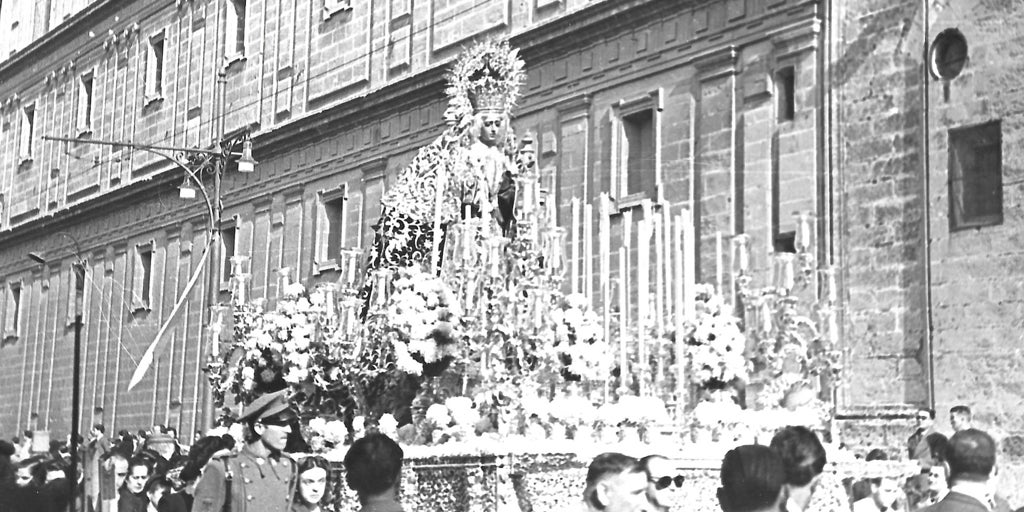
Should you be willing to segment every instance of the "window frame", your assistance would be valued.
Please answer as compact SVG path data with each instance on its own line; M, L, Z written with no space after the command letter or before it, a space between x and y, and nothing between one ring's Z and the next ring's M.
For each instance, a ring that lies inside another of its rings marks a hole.
M166 44L166 37L164 29L148 37L146 65L145 86L144 98L147 105L159 100L163 99L163 82L165 66Z
M232 269L231 258L239 253L237 244L239 232L239 218L236 216L222 220L219 230L218 240L220 261L217 262L217 272L220 291L229 291L230 287L231 273ZM230 233L231 245L231 252L227 252L227 233Z
M21 306L23 301L22 292L24 289L24 285L20 279L7 282L4 288L5 303L3 310L3 328L2 337L4 341L16 339L20 336L21 323L20 318L23 309Z
M948 164L949 228L951 232L961 231L999 225L1003 224L1005 207L1003 195L1003 155L1002 146L1003 138L1001 120L996 120L953 128L947 131L948 155ZM997 213L991 213L968 216L964 204L967 187L965 185L969 179L982 179L982 177L995 177L995 183L992 189L994 200L999 204ZM971 170L971 176L967 176L963 167L964 150L975 152L983 148L988 148L995 147L999 155L997 172L992 172L982 175L975 169Z
M349 185L345 183L331 189L326 189L318 191L318 210L317 214L315 268L319 272L338 268L340 250L344 248L348 234L349 206ZM332 234L331 227L331 218L328 203L340 202L340 216L338 220L337 247L331 247Z
M225 5L225 35L223 53L224 57L230 62L243 59L245 56L245 50L248 37L246 22L248 10L247 0L226 0Z
M78 86L77 111L76 123L79 136L88 134L93 131L94 101L95 78L96 76L93 68L79 76ZM88 86L85 84L88 79Z
M343 12L347 12L352 10L351 0L323 0L323 19L324 21L328 20L335 15Z
M136 245L133 258L132 295L132 312L151 311L153 302L153 272L155 249L155 241L151 240ZM144 254L148 254L148 269L145 263Z
M81 301L82 324L85 325L87 315L86 300L88 285L86 270L87 262L72 261L69 265L68 308L67 313L66 324L69 328L74 325L75 318L79 301ZM79 276L81 278L82 290L78 289ZM81 268L81 273L75 270Z
M628 100L621 100L612 106L611 177L611 196L616 199L619 210L637 207L646 199L658 204L662 203L663 187L663 177L661 147L663 104L664 95L660 88L639 97ZM626 124L627 119L644 111L650 111L651 119L651 147L653 162L652 168L647 172L653 172L653 184L650 190L631 191L629 187L629 146L627 140Z
M34 144L33 145L36 108L35 102L23 107L20 111L20 127L18 153L20 163L24 164L33 160L33 156Z

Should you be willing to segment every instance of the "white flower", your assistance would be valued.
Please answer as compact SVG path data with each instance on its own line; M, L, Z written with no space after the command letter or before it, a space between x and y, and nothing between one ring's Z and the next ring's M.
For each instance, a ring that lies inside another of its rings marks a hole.
M398 424L397 421L392 414L388 413L383 415L382 415L378 423L380 432L393 438L396 437Z
M425 415L426 419L438 427L446 427L451 421L450 412L448 408L442 404L436 403L429 406Z

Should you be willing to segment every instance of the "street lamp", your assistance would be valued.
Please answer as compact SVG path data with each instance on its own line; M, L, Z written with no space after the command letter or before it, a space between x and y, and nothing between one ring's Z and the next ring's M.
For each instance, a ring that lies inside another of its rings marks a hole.
M249 173L254 171L256 162L252 154L252 143L249 133L245 131L235 136L222 139L214 149L188 148L114 141L43 136L43 140L129 148L148 152L170 160L185 172L184 182L179 188L179 196L186 200L194 198L197 190L201 193L208 212L210 237L205 264L209 266L207 299L211 305L216 301L217 287L215 272L220 259L219 239L223 206L221 199L222 177L229 161L235 160L239 172ZM203 266L197 266L189 283L183 291L141 360L128 386L129 391L141 380L155 356L161 337L189 295ZM208 171L212 176L212 195L204 185L202 175ZM208 403L204 409L207 424L212 419L212 409ZM215 354L219 347L213 346L210 351ZM235 152L240 145L242 152Z
M76 293L75 305L73 360L71 430L69 443L70 457L70 472L68 476L69 495L71 498L68 503L70 512L74 512L76 508L75 492L77 488L79 455L79 437L81 386L81 358L82 304ZM86 264L81 254L81 245L75 237L65 232L56 233L68 239L74 244L76 261L72 266L76 282L71 285L76 286L79 279L84 281ZM42 255L36 252L28 252L28 258L43 266L47 265L47 259Z

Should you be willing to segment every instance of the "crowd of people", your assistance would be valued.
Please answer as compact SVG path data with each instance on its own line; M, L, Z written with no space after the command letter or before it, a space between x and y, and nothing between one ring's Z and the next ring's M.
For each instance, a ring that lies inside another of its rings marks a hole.
M242 443L227 433L196 438L189 449L179 445L174 430L159 426L135 436L124 430L109 440L102 425L94 425L83 447L82 478L71 486L66 445L54 442L46 454L33 453L31 438L17 443L0 442L0 512L67 511L70 500L77 500L75 510L113 512L317 512L333 510L337 489L331 489L331 465L320 456L289 456L289 440L296 417L283 392L264 394L247 407L236 421L244 435ZM907 456L921 463L922 474L905 482L892 478L874 478L848 483L852 512L954 512L1010 512L1010 507L994 487L996 448L991 435L972 427L969 408L958 406L951 411L955 432L950 438L934 430L935 411L920 410L918 427L908 440ZM723 512L808 512L827 463L826 452L814 431L794 425L777 432L769 445L742 445L727 451L722 461L717 499ZM580 508L592 512L666 512L675 504L685 480L671 460L659 454L638 458L610 451L595 457L588 467ZM357 493L361 512L401 512L400 485L404 454L398 443L382 433L371 433L354 441L343 458L347 485ZM886 460L889 454L878 448L867 454L867 460Z

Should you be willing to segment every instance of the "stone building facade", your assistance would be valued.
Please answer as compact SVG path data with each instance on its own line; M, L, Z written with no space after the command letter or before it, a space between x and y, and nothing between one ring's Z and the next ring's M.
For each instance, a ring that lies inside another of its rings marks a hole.
M209 234L205 207L177 197L184 172L167 160L141 151L42 140L41 134L205 148L226 134L250 133L259 165L251 175L226 170L222 253L251 256L254 296L276 296L276 269L290 266L304 283L335 280L337 249L368 245L387 182L440 130L444 65L472 38L502 35L521 48L529 74L514 123L517 133L535 137L542 174L554 181L560 219L566 220L572 199L596 205L603 192L612 196L613 245L636 249L634 222L650 212L691 210L700 237L696 257L701 280L715 281L716 236L751 235L754 278L767 279L770 252L792 242L793 211L814 211L817 263L839 267L847 383L837 393L839 414L852 421L847 435L898 446L907 426L894 421L916 406L967 403L1009 434L1023 429L1015 370L1020 339L1019 186L1015 184L1015 63L997 50L1013 40L1011 8L965 1L673 0L314 0L259 0L132 2L101 0L90 4L0 63L0 114L0 319L3 323L0 429L66 429L71 392L71 329L76 297L84 303L83 420L126 429L167 422L186 432L202 427L209 296L226 302L222 262L196 287L168 333L168 344L141 385L127 393L126 382L201 258ZM950 132L963 148L992 136L992 126L956 139L959 129L1001 120L1002 213L998 221L950 229ZM932 77L924 49L946 27L959 27L971 50L962 75L942 80ZM84 281L78 283L71 266L80 257L87 262ZM45 266L26 258L28 252L45 255ZM858 428L874 421L882 427L867 433Z

